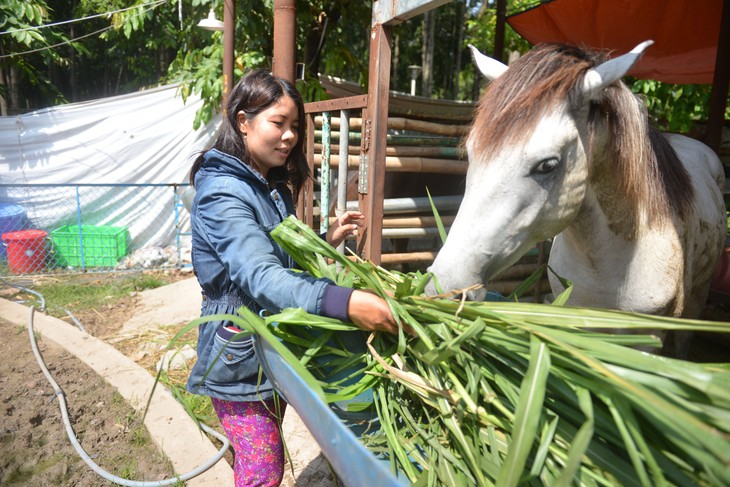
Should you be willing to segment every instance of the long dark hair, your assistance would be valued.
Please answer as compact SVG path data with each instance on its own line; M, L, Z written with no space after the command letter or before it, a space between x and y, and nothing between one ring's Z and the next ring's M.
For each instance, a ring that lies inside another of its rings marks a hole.
M238 158L246 164L253 167L254 162L239 130L237 115L242 110L249 121L287 95L296 105L298 112L300 131L297 142L283 167L271 169L268 174L269 183L285 182L291 188L295 201L306 179L310 177L310 173L303 150L304 138L303 128L305 124L304 104L300 94L292 84L286 80L275 76L266 70L254 70L239 81L232 90L228 98L225 118L219 135L211 148ZM206 151L202 151L195 159L190 175L190 183L194 185L195 175L204 162L204 155Z

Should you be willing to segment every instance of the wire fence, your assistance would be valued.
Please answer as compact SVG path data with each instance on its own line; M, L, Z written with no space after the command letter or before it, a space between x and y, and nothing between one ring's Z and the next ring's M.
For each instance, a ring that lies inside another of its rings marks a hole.
M0 276L78 272L106 272L116 270L177 268L190 266L190 221L186 206L192 190L188 184L0 184Z

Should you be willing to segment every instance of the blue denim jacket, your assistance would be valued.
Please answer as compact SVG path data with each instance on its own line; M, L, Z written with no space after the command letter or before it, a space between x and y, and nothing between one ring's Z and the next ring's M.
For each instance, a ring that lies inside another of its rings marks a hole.
M191 212L193 266L203 293L202 316L225 313L233 315L242 304L257 313L263 309L275 313L287 307L300 307L310 313L321 314L324 290L333 282L292 270L294 260L270 237L270 232L289 215L293 213L292 196L284 184L272 189L264 178L235 157L210 149L205 155L205 162L195 176L196 193ZM211 321L199 326L198 359L187 382L187 391L231 401L252 401L272 397L271 383L261 375L250 337L229 344L217 360L213 361L232 334L224 327L232 323L224 321Z

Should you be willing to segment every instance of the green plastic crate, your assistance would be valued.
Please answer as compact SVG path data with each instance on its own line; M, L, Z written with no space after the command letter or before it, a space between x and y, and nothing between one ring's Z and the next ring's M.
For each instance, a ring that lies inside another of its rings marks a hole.
M85 267L110 267L115 266L119 260L127 254L127 248L128 232L126 227L99 226L85 225L80 226L66 225L52 231L51 234L56 262L58 266Z

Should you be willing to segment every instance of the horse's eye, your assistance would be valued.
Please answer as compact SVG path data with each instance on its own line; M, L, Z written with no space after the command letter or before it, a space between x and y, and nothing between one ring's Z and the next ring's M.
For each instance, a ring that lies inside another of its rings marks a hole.
M549 158L541 161L534 167L532 172L536 174L543 174L550 173L558 167L559 163L559 158Z

